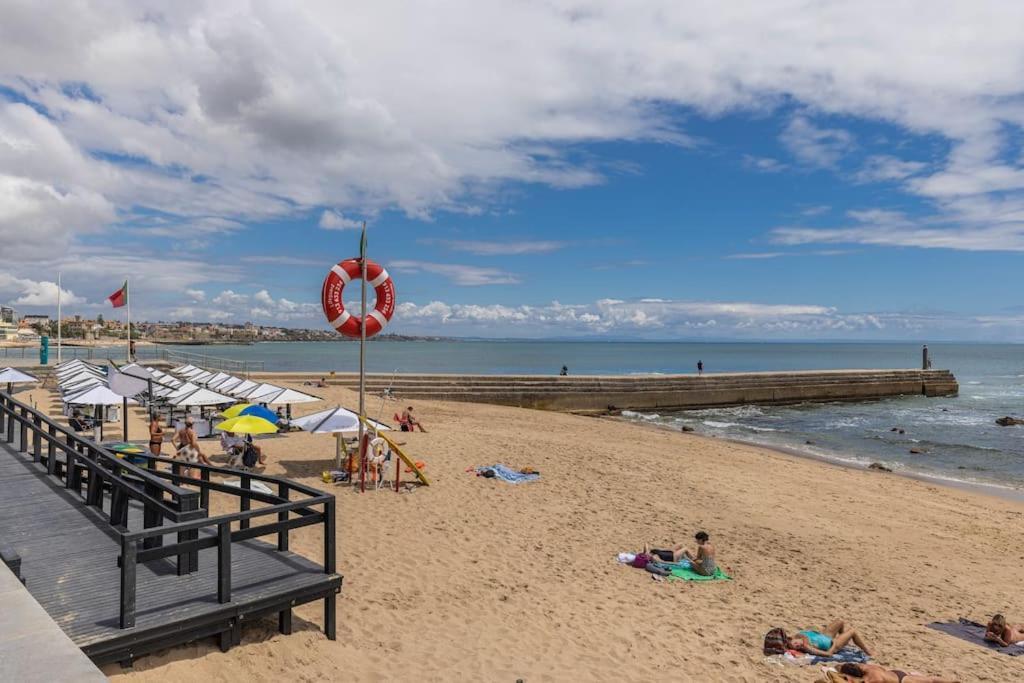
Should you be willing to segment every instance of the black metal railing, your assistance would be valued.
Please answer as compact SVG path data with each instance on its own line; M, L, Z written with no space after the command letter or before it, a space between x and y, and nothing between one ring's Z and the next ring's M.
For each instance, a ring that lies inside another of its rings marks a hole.
M323 572L330 575L336 574L335 496L288 479L145 454L130 456L144 462L139 465L126 461L108 449L65 428L39 412L0 391L0 435L17 450L31 454L34 461L44 465L48 474L60 478L68 489L76 491L86 505L104 513L120 543L120 628L131 628L135 623L137 600L137 565L177 556L178 575L198 571L198 552L217 548L217 591L219 603L230 602L232 590L231 566L232 544L264 536L276 536L278 551L288 551L290 531L322 523L323 527ZM211 492L237 497L239 512L208 517ZM325 632L331 640L335 637L335 595L325 596ZM143 507L143 528L134 530L128 528L128 509L132 500ZM215 480L214 476L239 477L239 487ZM255 482L263 483L272 493L251 488ZM164 544L165 535L176 534L176 543ZM270 517L275 521L253 525L254 521ZM104 511L105 493L110 492L109 504ZM252 510L252 502L264 505Z
M162 360L170 363L183 364L191 364L206 369L247 375L253 372L263 372L265 368L265 361L231 359L200 353L163 348L159 346L139 346L136 351L136 360Z

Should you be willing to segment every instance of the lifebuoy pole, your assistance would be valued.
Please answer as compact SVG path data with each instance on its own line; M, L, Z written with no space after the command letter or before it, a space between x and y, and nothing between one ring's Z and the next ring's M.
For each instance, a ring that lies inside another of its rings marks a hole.
M365 357L366 323L367 316L366 303L367 270L366 249L367 245L366 232L366 222L363 220L360 248L361 296L360 341L359 368L359 440L363 450L363 458L361 466L360 491L365 493L365 461L366 453L364 441L365 428L364 424L365 416Z

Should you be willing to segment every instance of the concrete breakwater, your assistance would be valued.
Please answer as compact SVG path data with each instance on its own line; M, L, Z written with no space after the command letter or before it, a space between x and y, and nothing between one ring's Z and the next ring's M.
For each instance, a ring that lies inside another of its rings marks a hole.
M710 408L750 404L787 404L808 402L873 400L904 395L949 396L958 394L958 382L949 370L848 370L736 373L721 373L702 375L565 376L515 375L367 374L367 390L376 396L388 389L399 399L423 399L476 402L540 409L592 413L653 409L670 410ZM322 376L314 373L257 373L252 377L267 380L314 380ZM328 377L328 383L358 389L358 375L353 372Z

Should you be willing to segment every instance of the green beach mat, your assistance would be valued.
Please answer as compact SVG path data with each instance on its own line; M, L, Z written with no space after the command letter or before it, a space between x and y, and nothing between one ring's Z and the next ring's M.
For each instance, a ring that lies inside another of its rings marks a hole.
M670 580L705 581L732 580L720 567L717 567L714 575L710 576L701 575L695 572L691 569L679 568L675 568L671 570L671 575L667 577Z

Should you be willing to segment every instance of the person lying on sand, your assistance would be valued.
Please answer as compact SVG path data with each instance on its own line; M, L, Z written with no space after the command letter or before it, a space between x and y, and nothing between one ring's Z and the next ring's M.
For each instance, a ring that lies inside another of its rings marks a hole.
M1007 623L1006 618L1001 614L995 614L987 625L984 637L986 641L992 642L1004 647L1024 641L1024 624L1011 624Z
M823 632L811 630L803 630L788 639L789 649L820 656L831 656L843 648L852 640L854 644L869 656L874 656L874 652L861 637L859 633L842 620L836 620L829 624Z
M890 670L878 665L870 664L843 663L838 670L849 681L862 681L866 683L959 683L957 680L916 674L911 674L898 670Z
M690 562L694 572L706 576L714 576L717 567L715 556L715 548L709 541L709 537L706 532L700 531L695 536L698 546L693 554L681 545L677 546L673 549L651 549L646 543L643 552L664 562L678 562L684 558Z

